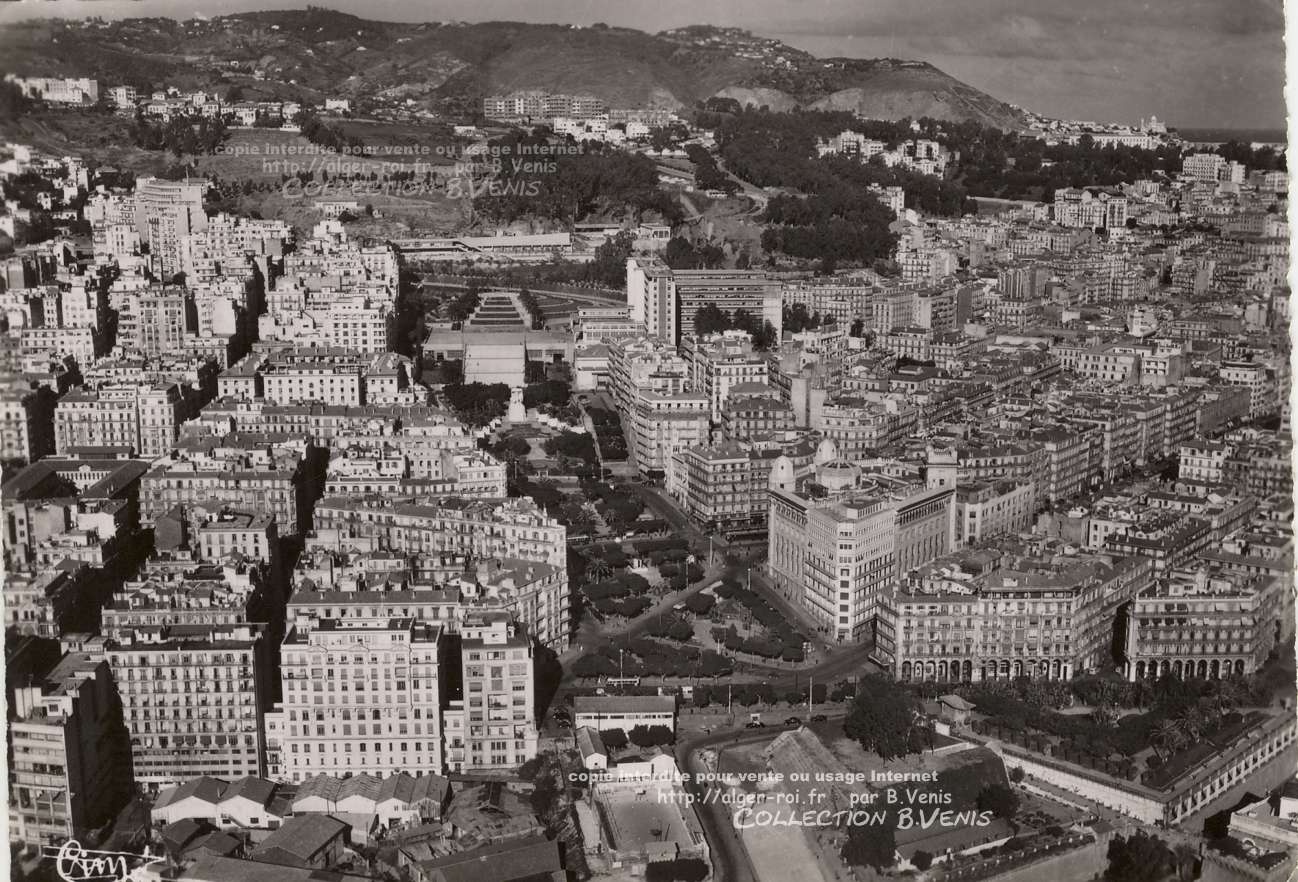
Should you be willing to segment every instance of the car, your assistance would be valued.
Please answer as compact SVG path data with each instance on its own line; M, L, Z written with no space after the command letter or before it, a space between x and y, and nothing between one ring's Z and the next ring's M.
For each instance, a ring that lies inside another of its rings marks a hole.
M814 723L818 723L827 721L827 716L823 714L814 714L809 718L810 722Z
M785 725L790 726L802 726L802 719L796 716L791 716L785 720Z
M750 729L755 729L766 728L766 723L759 721L754 721L746 724L745 728Z

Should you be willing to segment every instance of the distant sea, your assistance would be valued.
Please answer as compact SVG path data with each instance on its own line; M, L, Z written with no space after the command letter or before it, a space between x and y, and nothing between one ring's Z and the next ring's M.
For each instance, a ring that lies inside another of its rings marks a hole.
M1178 132L1182 139L1192 142L1224 142L1233 140L1245 143L1285 143L1287 139L1286 131L1282 129L1240 129L1218 128L1179 128Z

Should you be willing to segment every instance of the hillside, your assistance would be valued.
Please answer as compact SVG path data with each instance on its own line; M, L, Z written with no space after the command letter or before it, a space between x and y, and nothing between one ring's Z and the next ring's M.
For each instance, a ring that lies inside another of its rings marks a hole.
M886 118L929 116L951 120L972 120L1004 128L1018 128L1022 119L1012 108L924 63L892 60L820 59L782 43L740 30L698 26L653 34L621 28L491 22L478 24L374 22L337 12L315 9L241 14L207 20L133 19L118 22L38 20L9 25L0 31L0 68L17 74L89 75L111 84L228 90L237 86L246 97L273 96L317 100L327 94L406 101L449 115L472 115L483 95L522 89L541 89L598 96L611 106L681 108L718 95L777 109L826 106Z

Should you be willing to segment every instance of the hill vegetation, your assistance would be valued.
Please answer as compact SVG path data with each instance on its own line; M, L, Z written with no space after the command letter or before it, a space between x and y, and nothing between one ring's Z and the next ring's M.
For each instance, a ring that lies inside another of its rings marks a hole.
M821 59L787 45L739 30L696 26L654 35L627 28L493 22L472 24L376 22L330 10L309 7L305 10L245 13L208 19L34 20L8 25L0 34L0 50L9 70L22 74L94 76L107 84L211 90L249 100L274 97L316 101L326 96L349 96L361 108L374 99L405 103L459 118L476 116L484 94L536 89L597 96L612 106L687 108L720 93L755 106L832 108L892 118L928 116L1018 129L1023 121L1017 111L921 61Z

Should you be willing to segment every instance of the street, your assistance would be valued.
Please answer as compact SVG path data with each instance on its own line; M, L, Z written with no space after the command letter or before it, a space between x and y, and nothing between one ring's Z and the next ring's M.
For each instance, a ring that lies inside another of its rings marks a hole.
M721 750L727 747L771 740L793 727L780 726L757 730L731 729L717 732L677 743L675 752L678 768L689 776L685 786L695 799L695 806L709 844L716 882L758 882L746 850L733 823L731 806L721 802L704 801L702 794L706 788L696 783L695 777L704 770L698 752L711 746ZM841 716L846 711L838 710L827 715L833 717Z

